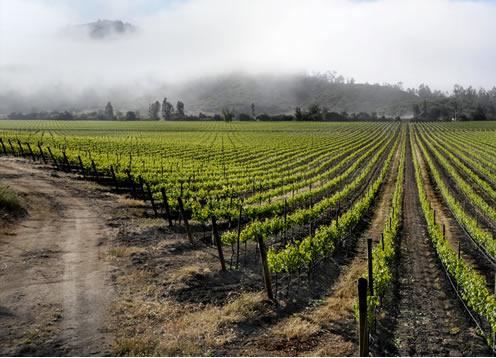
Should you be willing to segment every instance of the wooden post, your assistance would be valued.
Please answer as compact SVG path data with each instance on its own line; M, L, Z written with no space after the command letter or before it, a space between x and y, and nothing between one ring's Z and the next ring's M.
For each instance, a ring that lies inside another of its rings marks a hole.
M284 205L284 245L287 241L287 201L285 198Z
M443 224L443 238L446 238L446 235L445 224Z
M84 179L85 177L86 179L85 170L80 155L78 155L78 160L80 165L80 169Z
M382 248L384 252L384 247L385 249L384 244L384 233L381 233L381 238Z
M36 159L31 147L29 143L26 143L30 152L31 156L33 161L36 161Z
M225 261L224 258L223 254L222 245L218 232L217 227L216 220L214 215L211 216L212 222L212 234L217 247L219 258L221 265L221 269L222 271L226 271Z
M181 216L184 222L184 224L187 234L188 238L191 243L193 243L193 239L192 238L188 221L186 217L183 205L183 202L181 197L178 197L178 203Z
M24 149L23 151L22 145L19 139L18 142L18 143L22 157L25 158Z
M0 142L3 148L4 154L7 155L7 153L6 148L2 139L3 138L0 138Z
M368 356L368 333L367 310L367 280L364 278L359 278L358 283L359 310L359 356L364 357Z
M118 192L119 188L118 184L115 174L115 172L112 165L111 164L110 168L112 176L115 186L115 187Z
M47 147L48 150L51 158L55 165L57 169L60 169L58 164L56 160L53 155L52 151L51 151L50 147Z
M69 172L71 171L70 164L66 155L66 153L67 152L63 151L64 162Z
M16 154L12 143L10 139L8 139L9 144L11 148L12 152L13 155L16 156Z
M140 184L143 201L144 199L145 203L147 199L146 198L144 188L144 183L142 178L140 174L138 177L138 179Z
M267 256L264 243L263 238L260 234L258 237L258 243L260 254L261 263L263 271L265 286L268 299L272 301L274 300L272 289L269 269L268 267Z
M243 207L241 203L240 206L238 221L238 230L237 241L236 260L236 269L240 268L239 267L239 261L240 243L241 226L242 212Z
M41 145L38 141L38 146L40 153L41 156L45 164L47 164L47 161L42 149Z
M164 188L162 186L161 190L163 201L163 205L165 209L167 218L168 219L169 227L172 227L173 225L170 210L166 193Z
M91 160L92 164L92 167L97 181L99 181L99 176L97 171L96 166L93 159Z
M155 204L153 196L151 191L150 186L148 182L145 183L146 185L149 197L155 216L156 217L158 216L158 212L156 207ZM115 180L115 175L114 178ZM113 173L113 170L112 171Z
M131 170L127 170L127 173L130 187L131 187L132 194L134 198L137 198L134 181L132 179L130 171Z
M372 252L372 238L368 238L367 240L368 260L368 272L369 292L372 297L374 295L373 280L373 271Z

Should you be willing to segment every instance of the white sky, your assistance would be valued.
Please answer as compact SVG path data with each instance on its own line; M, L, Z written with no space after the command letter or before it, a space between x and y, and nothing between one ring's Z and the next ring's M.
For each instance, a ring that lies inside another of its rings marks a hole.
M236 71L263 72L321 71L334 70L346 77L354 77L357 82L402 82L408 87L425 83L436 89L451 90L454 83L489 88L496 84L496 1L404 0L353 1L349 0L115 0L64 1L60 0L0 0L0 90L34 91L48 86L105 87L179 81L206 75ZM101 41L76 39L63 34L65 26L95 21L99 19L118 19L133 23L140 31L124 39Z

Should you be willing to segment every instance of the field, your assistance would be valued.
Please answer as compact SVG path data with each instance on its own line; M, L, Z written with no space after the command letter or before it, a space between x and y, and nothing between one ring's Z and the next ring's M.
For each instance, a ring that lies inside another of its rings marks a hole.
M93 264L99 267L111 267L101 276L113 293L104 307L106 318L97 329L110 337L111 355L342 355L358 355L358 316L357 279L374 277L367 293L368 327L370 331L370 351L375 355L450 355L489 356L494 351L496 326L495 270L496 259L496 123L390 123L109 122L0 121L0 161L6 174L0 177L0 184L17 188L12 178L28 173L42 183L41 172L50 172L68 186L63 203L70 206L71 195L78 196L79 213L99 210L105 250ZM43 352L36 347L48 338L40 334L40 341L0 346L0 353ZM0 231L0 243L16 239ZM88 188L74 193L69 187L90 184ZM11 222L9 230L14 230L26 217ZM368 243L371 247L372 266L368 269ZM73 353L89 353L73 344ZM84 196L92 197L92 202L84 205ZM89 232L100 232L96 224Z

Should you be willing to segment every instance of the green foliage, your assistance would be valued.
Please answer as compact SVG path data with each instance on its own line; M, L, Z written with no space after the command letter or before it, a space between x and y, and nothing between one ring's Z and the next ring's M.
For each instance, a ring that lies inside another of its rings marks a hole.
M302 121L303 118L301 109L300 107L296 107L294 111L294 119L297 121Z
M104 114L107 120L113 120L114 118L113 108L110 102L108 102L105 108Z
M393 135L391 133L387 140L384 138L355 161L345 172L329 181L327 185L336 185L342 182L357 170L359 165L369 158L372 153L378 148L380 148L375 154L365 168L351 183L347 185L340 191L329 197L322 200L317 204L311 208L303 208L296 210L289 215L287 215L286 224L284 218L280 216L273 217L264 221L257 221L245 227L241 233L241 240L244 242L250 240L256 241L259 236L266 238L283 231L285 227L289 228L307 224L316 219L327 210L336 206L339 201L343 199L360 185L372 170L382 154L386 149L393 139ZM310 192L305 195L312 195Z
M9 186L0 186L0 211L5 211L9 213L15 213L21 211L22 207L18 197L15 192L11 190Z
M183 118L185 116L184 109L184 103L182 101L178 101L176 106L177 114L180 118Z
M425 149L421 141L417 138L419 145L423 152L430 170L443 197L446 201L457 219L477 242L483 246L493 257L496 257L496 243L491 233L480 228L477 223L477 220L466 214L461 203L454 198L449 192L448 187L441 178L439 173L434 165L430 156ZM426 141L427 146L431 149L436 157L470 200L477 206L481 208L491 219L496 220L496 210L490 206L478 195L474 191L471 185L458 175L454 167L449 164L434 147L429 141Z
M225 122L231 122L233 120L234 116L233 112L231 111L227 108L222 108L222 109L221 113L223 118Z
M157 101L151 104L150 104L148 113L151 120L159 120L160 105L161 104Z
M370 295L370 290L368 293L367 301L368 321L370 327L375 320L377 312L380 308L381 297L383 297L392 280L392 271L396 255L396 242L402 214L402 201L404 181L405 154L406 146L406 138L405 131L403 131L403 138L401 146L400 162L396 179L395 188L391 202L390 212L382 236L384 241L378 244L373 251L373 275L374 295ZM358 317L358 302L354 304L355 316ZM368 279L368 272L361 276Z
M434 246L440 258L450 275L453 276L457 283L462 296L467 305L480 315L486 319L492 327L492 331L496 333L496 301L495 296L489 293L487 289L486 280L471 267L465 263L463 259L458 259L458 255L451 247L447 240L444 236L440 224L435 222L434 217L434 210L432 209L423 186L421 171L416 155L414 153L413 158L415 169L416 180L423 212L427 223L428 231ZM429 165L431 171L434 169L430 158L424 147L417 137L417 141L425 158ZM412 152L415 153L413 138L411 133L411 140ZM491 343L489 338L488 342Z
M380 188L388 171L391 160L398 144L397 139L382 168L379 176L366 193L349 211L340 216L338 220L333 220L329 226L322 225L318 228L314 236L308 236L302 240L292 244L288 243L284 249L277 252L274 247L269 248L267 259L271 272L286 272L290 273L303 267L309 265L319 259L325 257L334 250L336 243L347 235L350 228L357 224L364 212L368 209ZM254 235L261 235L265 238L265 234L257 231ZM362 174L367 172L366 168ZM347 190L348 185L343 191Z
M127 113L126 111L125 120L128 121L136 121L137 119L136 113L132 111L128 111Z
M165 97L162 103L162 116L163 120L165 120L169 121L173 119L172 116L173 118L174 109L172 104L167 101L167 97L166 99ZM157 112L157 116L151 118L158 120L158 110ZM184 111L184 107L183 105L183 109Z

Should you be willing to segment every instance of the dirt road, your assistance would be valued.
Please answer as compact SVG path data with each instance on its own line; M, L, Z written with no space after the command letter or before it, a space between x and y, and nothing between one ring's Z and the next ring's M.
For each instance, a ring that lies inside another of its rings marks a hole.
M14 223L0 228L0 328L0 355L103 355L109 353L111 338L105 331L105 315L113 295L111 280L111 268L103 259L107 245L115 230L105 224L115 200L112 196L92 189L89 184L52 173L44 169L35 169L33 165L16 158L0 158L0 183L10 185L21 197L28 214Z

